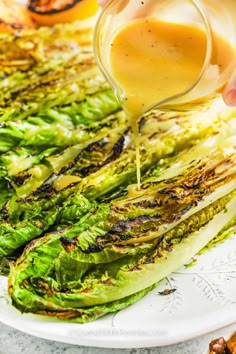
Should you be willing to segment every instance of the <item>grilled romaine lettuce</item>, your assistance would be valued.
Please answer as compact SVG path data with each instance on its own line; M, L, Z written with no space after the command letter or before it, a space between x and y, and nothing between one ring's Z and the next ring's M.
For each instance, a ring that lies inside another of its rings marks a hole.
M96 66L91 47L92 30L75 23L66 25L21 32L16 35L0 35L0 249L0 273L7 272L11 260L11 272L9 280L9 291L14 305L23 312L30 312L83 322L93 320L107 313L119 310L138 300L154 287L158 281L183 264L211 240L212 245L235 231L236 202L235 109L226 107L218 95L209 102L201 102L193 111L189 105L184 112L164 111L151 111L142 118L139 123L142 180L140 192L135 189L136 174L135 153L132 138L132 132L111 90ZM23 246L35 238L26 248L21 256Z
M6 221L3 214L0 229L0 255L9 255L18 248L41 234L54 224L63 212L68 214L73 211L73 218L79 218L88 212L94 204L79 194L73 195L70 194L70 190L66 190L65 192L58 195L54 195L52 198L34 203L33 207L26 201L21 200L21 202L16 204L14 212L14 223L11 218Z
M140 191L135 191L129 186L123 196L116 196L96 206L71 227L45 236L32 242L12 267L9 280L9 292L12 297L13 304L23 312L29 312L82 322L87 322L117 309L117 303L122 307L124 303L129 304L136 301L135 294L140 297L142 290L146 292L160 280L185 263L217 235L234 222L236 215L236 159L235 134L231 133L228 137L220 135L211 137L188 150L189 156L181 152L179 156L173 158L173 171L168 165L162 169L161 175L148 177L143 180Z
M235 216L236 204L235 192L231 198L224 198L228 203L222 205L222 210L211 214L210 207L206 208L206 215L211 215L210 222L205 216L203 225L195 223L197 215L194 220L189 220L190 227L179 233L166 233L155 245L155 249L143 254L140 245L126 246L113 245L113 252L119 254L121 258L105 263L94 264L90 258L96 259L97 250L89 250L96 255L89 258L85 263L86 251L81 260L75 252L77 239L64 239L62 234L56 235L49 235L35 241L29 246L11 269L9 280L9 292L12 297L13 305L23 312L27 312L58 317L60 319L86 322L97 318L107 313L116 311L134 302L147 292L160 280L185 263L205 245ZM194 227L199 229L194 231Z
M49 69L53 68L57 65L63 67L65 62L72 58L82 54L92 54L92 42L93 30L90 24L79 21L65 25L56 25L52 27L43 27L33 30L18 31L14 34L0 33L0 75L1 79L9 78L8 82L3 81L4 85L1 86L1 92L0 97L4 100L4 94L8 91L6 87L11 88L17 87L20 84L29 82L32 76L35 80L35 72L39 75L46 73Z
M8 121L0 126L0 137L1 141L0 152L6 152L11 149L17 147L30 147L33 151L37 152L36 148L38 147L39 151L46 147L59 147L64 148L71 145L87 140L95 135L97 131L109 126L112 122L112 117L106 117L120 108L111 90L102 90L94 94L85 96L82 102L75 102L68 106L59 107L43 110L36 116L30 116L21 121L17 120Z
M122 187L126 186L135 181L136 176L135 153L131 142L130 129L123 133L122 127L118 127L102 138L98 136L95 140L86 142L82 145L71 147L61 154L45 158L49 164L35 166L34 174L27 179L22 178L23 184L18 187L17 192L25 193L24 198L12 197L3 207L0 218L0 255L7 255L30 240L42 234L55 223L58 230L58 224L66 225L76 221L82 213L73 200L81 200L82 196L87 198L89 203L102 198ZM157 112L151 113L143 118L140 123L141 141L141 164L143 173L157 164L161 158L170 156L197 143L198 139L206 137L212 132L216 133L220 130L222 139L231 133L230 122L226 124L227 119L231 119L229 114L225 120L219 118L219 103L218 99L215 103L217 108L213 106L209 109L204 108L201 112L189 112L179 113L171 112L163 113ZM156 187L154 181L150 186L150 194L153 186L154 192ZM148 193L146 188L140 191L144 196ZM32 190L32 185L36 190L30 194L25 192ZM43 226L38 226L38 220L43 220ZM212 144L217 141L217 134ZM171 138L176 133L176 139ZM89 209L85 208L85 212Z

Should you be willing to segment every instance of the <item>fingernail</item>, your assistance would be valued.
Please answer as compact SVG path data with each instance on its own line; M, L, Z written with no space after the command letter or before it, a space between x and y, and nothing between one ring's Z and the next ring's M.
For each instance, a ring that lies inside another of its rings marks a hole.
M105 4L109 1L102 0L98 0L98 4L103 7L104 5L105 7Z
M236 106L236 89L233 89L229 91L225 98L226 103L230 106Z

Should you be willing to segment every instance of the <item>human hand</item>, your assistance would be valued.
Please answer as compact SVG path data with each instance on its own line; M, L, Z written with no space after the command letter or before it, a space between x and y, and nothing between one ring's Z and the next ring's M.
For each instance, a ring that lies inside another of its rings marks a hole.
M107 4L109 0L98 0L98 4L102 7L103 7Z
M224 102L228 105L231 106L236 106L236 69L235 69L232 74L229 80L224 89L222 94Z

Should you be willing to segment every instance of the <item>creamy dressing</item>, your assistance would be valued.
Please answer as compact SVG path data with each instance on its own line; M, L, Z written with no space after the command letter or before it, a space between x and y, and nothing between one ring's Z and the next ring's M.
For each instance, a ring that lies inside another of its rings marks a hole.
M198 78L204 64L207 50L207 37L205 31L198 26L168 22L152 19L140 19L132 21L121 29L115 36L112 42L110 52L110 62L111 74L123 92L123 106L126 112L128 119L133 131L136 148L137 180L137 187L140 188L140 159L138 129L137 122L143 112L145 112L149 106L181 93L190 88ZM213 47L211 61L211 65L214 70L210 70L211 77L202 78L201 86L201 90L207 89L207 85L212 85L212 74L218 77L229 65L232 61L235 55L234 50L227 41L213 33Z
M81 178L77 176L69 175L60 175L53 183L53 187L58 191L62 190L68 187L69 185L80 182L81 180Z
M135 145L136 164L136 169L137 185L137 189L140 190L141 184L141 172L140 153L140 146L139 131L139 127L137 117L133 115L127 114L128 121L129 121L132 128L134 145Z

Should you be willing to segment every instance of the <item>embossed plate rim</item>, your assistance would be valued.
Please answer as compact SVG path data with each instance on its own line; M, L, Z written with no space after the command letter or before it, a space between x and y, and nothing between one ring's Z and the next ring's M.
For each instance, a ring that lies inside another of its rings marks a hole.
M87 324L68 323L28 314L21 314L11 305L7 294L6 277L0 276L0 321L14 328L31 335L42 338L72 344L108 348L133 348L163 346L173 344L191 339L235 323L236 303L236 297L230 298L230 294L236 294L236 234L222 244L197 257L197 264L189 268L184 267L171 274L168 278L164 280L150 293L137 303L119 312L104 317L94 322ZM161 296L159 292L168 287L177 287L177 291L168 296ZM206 280L206 284L197 282L195 278L201 276ZM217 285L218 280L223 282L223 288ZM173 301L174 296L177 300Z

